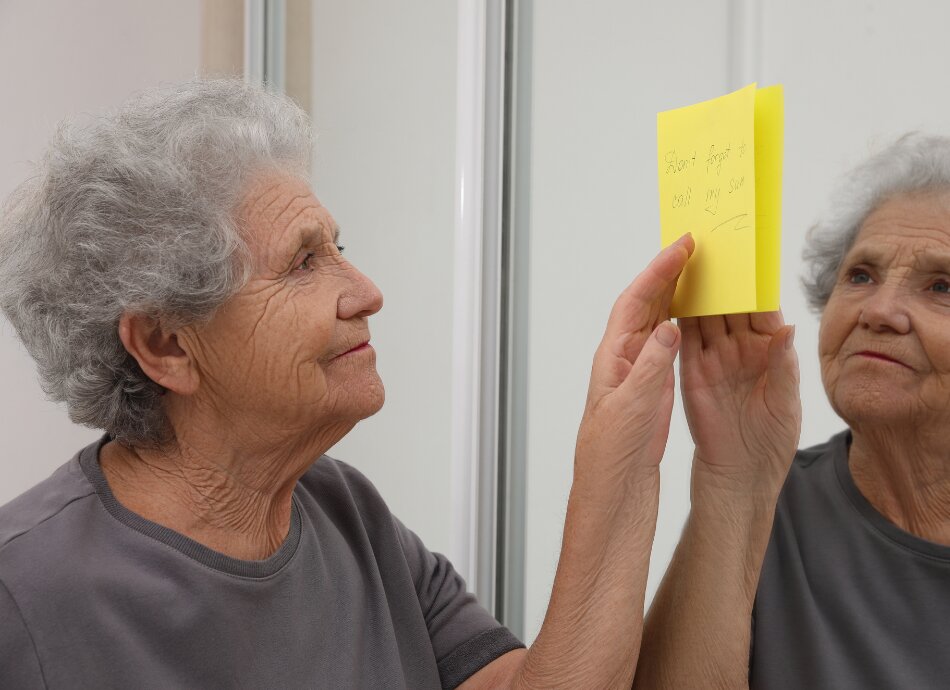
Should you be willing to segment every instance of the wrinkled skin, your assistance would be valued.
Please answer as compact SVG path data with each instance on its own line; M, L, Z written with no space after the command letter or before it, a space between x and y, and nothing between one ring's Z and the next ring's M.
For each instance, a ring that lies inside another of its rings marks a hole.
M898 195L887 200L868 216L841 265L835 285L823 315L819 343L822 378L832 407L851 427L853 436L848 463L857 486L873 506L892 522L908 532L937 543L950 544L950 379L950 191Z
M786 326L779 312L681 318L684 341L681 364L684 406L694 443L694 486L705 479L721 484L732 484L740 492L752 490L770 494L780 489L797 448L801 424L798 361L793 345L793 330Z
M819 346L823 382L834 410L854 427L871 423L891 426L909 424L915 426L950 423L950 194L901 195L884 203L868 216L839 270L838 279L822 317Z
M369 340L368 317L382 307L382 296L377 287L342 256L335 243L336 222L302 180L277 175L263 179L249 192L241 217L254 260L254 276L243 290L219 311L208 326L185 330L178 338L193 357L200 377L202 404L215 408L214 415L239 433L243 428L278 443L310 437L326 450L357 422L379 410L384 400L384 388L375 368L375 351L370 347L346 355L342 354Z
M303 180L282 173L260 174L245 196L237 216L254 263L249 283L205 324L169 330L161 323L136 314L124 314L118 327L121 340L146 374L166 388L165 408L175 433L175 444L162 449L128 448L111 441L99 453L103 471L119 501L132 511L186 535L209 547L240 559L264 559L278 548L289 528L291 495L298 479L314 461L362 419L379 411L385 397L369 338L368 317L380 310L383 298L376 286L342 257L335 240L337 225Z

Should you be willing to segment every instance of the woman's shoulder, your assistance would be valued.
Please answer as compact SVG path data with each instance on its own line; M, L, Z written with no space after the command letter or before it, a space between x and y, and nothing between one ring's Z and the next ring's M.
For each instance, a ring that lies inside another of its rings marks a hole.
M847 454L847 449L850 443L851 435L850 429L846 429L835 434L826 441L803 449L799 449L794 459L793 469L807 469L822 461L831 461L841 453Z
M320 505L325 510L329 508L339 509L345 506L362 514L389 514L389 509L385 501L370 479L354 466L326 454L317 459L299 481L296 493L298 499Z
M810 520L819 513L816 509L821 506L833 512L839 508L844 497L837 474L837 466L842 460L846 462L851 433L848 428L834 435L824 442L798 450L790 468L778 501L776 519L781 522L783 518L795 520L805 519Z
M299 481L308 486L335 487L341 487L345 486L360 492L368 491L378 493L370 480L360 470L348 463L328 455L323 455L316 460Z
M77 561L85 553L90 537L105 520L105 512L98 509L95 489L84 475L78 454L55 471L47 478L0 508L0 584L25 608L37 597L51 598L78 590Z
M79 464L79 452L74 457L61 466L48 477L17 497L0 507L0 553L16 540L27 537L38 528L48 529L54 526L58 518L76 502L95 494L95 489L85 476Z

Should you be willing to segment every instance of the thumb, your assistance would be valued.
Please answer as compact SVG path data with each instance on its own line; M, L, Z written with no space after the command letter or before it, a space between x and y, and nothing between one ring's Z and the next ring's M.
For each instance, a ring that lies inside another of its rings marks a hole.
M659 404L662 396L667 387L681 340L679 329L672 322L664 321L659 324L644 344L628 375L617 390L624 398L635 398L649 409Z
M795 326L786 326L774 333L769 344L766 396L766 404L773 413L779 415L788 413L791 406L797 405L799 393L799 372L798 359L794 347Z

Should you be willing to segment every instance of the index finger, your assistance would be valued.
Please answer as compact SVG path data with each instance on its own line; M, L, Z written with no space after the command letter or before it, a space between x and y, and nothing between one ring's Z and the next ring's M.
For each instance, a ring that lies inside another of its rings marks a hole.
M695 243L691 235L687 233L672 244L662 250L620 295L611 312L606 329L605 338L611 338L641 327L644 309L671 293L676 281L694 250Z

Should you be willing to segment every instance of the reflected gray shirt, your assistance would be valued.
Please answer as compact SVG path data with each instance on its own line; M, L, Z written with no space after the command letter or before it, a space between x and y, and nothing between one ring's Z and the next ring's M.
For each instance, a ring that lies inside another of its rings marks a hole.
M522 645L465 591L464 583L445 558L426 549L417 536L396 520L368 480L353 468L328 457L319 458L298 483L293 497L290 533L278 551L265 561L243 561L225 556L127 510L114 498L98 464L98 449L109 439L105 437L80 453L43 482L0 509L0 688L452 688L499 656Z
M950 548L915 537L889 522L864 498L853 481L848 465L849 431L834 436L829 442L798 452L778 503L772 535L765 557L755 604L750 682L752 690L910 690L950 689Z

